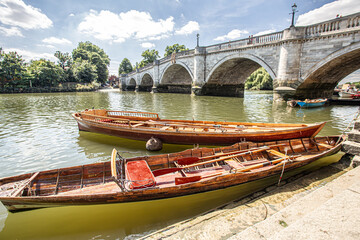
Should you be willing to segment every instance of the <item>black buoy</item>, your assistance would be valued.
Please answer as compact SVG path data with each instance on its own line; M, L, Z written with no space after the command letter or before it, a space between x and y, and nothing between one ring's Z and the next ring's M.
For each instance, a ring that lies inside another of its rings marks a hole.
M146 145L146 149L150 151L158 151L162 149L162 142L161 140L157 138L152 137L147 141Z

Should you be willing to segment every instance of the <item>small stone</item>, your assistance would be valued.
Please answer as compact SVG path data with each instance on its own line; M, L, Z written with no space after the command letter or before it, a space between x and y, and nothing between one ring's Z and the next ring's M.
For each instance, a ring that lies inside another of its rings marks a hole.
M162 149L162 141L160 139L152 137L152 138L147 141L146 145L146 149L150 151L158 151Z

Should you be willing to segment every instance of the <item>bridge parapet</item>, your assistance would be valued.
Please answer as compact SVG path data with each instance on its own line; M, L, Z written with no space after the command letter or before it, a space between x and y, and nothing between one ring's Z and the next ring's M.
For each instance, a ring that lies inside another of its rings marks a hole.
M335 32L336 31L340 31L342 32L346 30L352 30L355 28L359 28L360 26L360 13L359 13L351 15L337 18L324 22L308 26L305 27L305 37L308 38L324 35Z
M279 32L278 32L257 36L249 36L249 38L242 39L233 41L230 41L226 43L223 43L212 45L205 47L207 53L216 52L224 50L241 48L245 48L250 46L252 45L270 43L282 40L283 35L283 31Z
M176 53L176 58L182 57L185 56L193 55L195 51L194 49L190 50L189 50ZM169 55L165 57L160 59L159 61L161 65L163 63L171 60L171 55Z

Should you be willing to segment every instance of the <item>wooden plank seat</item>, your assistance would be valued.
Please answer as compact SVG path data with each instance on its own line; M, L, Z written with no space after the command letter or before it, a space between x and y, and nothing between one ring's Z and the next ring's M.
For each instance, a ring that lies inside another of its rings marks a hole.
M228 159L230 160L225 160L225 163L229 165L230 167L235 169L240 168L245 166L234 159Z
M136 127L144 125L146 123L139 123L132 125L132 127Z
M129 188L132 189L137 189L156 186L155 185L156 183L155 178L146 161L144 160L137 160L139 161L135 161L127 162L126 167L126 172L127 180L129 180Z
M334 147L333 146L323 143L317 143L317 145L330 149Z

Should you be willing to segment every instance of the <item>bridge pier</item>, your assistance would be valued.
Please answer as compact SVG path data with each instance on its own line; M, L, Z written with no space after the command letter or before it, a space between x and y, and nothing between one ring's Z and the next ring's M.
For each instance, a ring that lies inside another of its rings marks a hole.
M296 90L290 87L279 87L273 90L273 100L276 101L286 101L290 99L294 99L294 97Z
M156 92L159 93L175 93L190 94L191 92L191 85L185 85L171 84L167 84L165 85L158 85L156 88Z
M244 84L229 84L225 85L211 84L207 84L201 87L193 87L192 90L193 94L201 96L205 95L208 96L215 96L234 97L238 97L243 98L244 96Z

